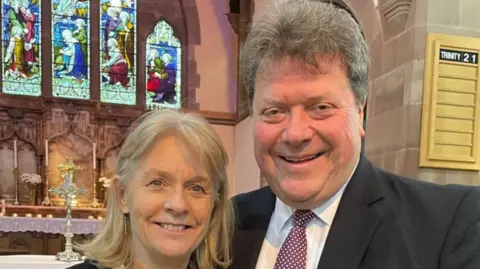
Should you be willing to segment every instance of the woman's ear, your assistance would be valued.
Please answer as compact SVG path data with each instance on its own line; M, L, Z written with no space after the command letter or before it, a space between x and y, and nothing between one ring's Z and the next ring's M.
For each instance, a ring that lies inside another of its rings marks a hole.
M112 191L114 191L116 199L116 202L118 206L122 211L125 214L129 213L126 200L126 193L124 184L121 184L119 175L115 175L112 181L112 186L111 184Z

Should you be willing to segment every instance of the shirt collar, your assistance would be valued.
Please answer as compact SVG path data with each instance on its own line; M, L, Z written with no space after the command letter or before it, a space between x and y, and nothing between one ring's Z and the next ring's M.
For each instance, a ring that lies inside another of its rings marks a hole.
M357 167L359 162L359 158L351 174L348 179L340 189L331 197L324 203L318 207L311 210L324 223L329 226L331 226L339 204L346 187L350 181ZM281 231L292 216L295 210L295 209L283 203L277 196L273 216L275 220L275 227L277 231Z

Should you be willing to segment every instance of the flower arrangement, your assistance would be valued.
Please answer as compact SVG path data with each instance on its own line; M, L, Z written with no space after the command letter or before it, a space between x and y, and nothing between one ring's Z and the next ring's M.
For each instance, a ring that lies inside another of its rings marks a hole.
M111 183L112 180L109 178L105 177L101 177L100 179L99 177L99 182L103 182L103 187L108 188L110 187Z
M34 185L39 184L42 182L40 175L36 174L25 174L27 173L23 174L20 177L21 182L22 182Z

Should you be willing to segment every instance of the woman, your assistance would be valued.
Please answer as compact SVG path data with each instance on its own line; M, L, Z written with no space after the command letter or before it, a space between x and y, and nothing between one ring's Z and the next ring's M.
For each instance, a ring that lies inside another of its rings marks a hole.
M170 110L162 110L148 113L137 121L137 126L127 138L118 156L116 175L107 194L105 226L91 242L80 246L79 250L85 253L86 262L70 267L75 269L112 268L127 268L132 269L145 268L200 269L227 268L231 260L229 245L233 226L232 210L228 198L228 185L226 171L228 158L219 137L213 129L203 118L190 114L184 114Z

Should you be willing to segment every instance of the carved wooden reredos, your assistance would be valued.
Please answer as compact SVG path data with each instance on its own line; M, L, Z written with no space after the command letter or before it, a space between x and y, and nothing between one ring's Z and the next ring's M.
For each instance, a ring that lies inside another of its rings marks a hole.
M119 105L100 102L100 64L99 39L100 29L94 26L99 25L100 1L90 1L90 23L91 27L90 38L90 100L84 100L52 97L52 67L51 22L51 0L43 0L41 14L42 44L40 53L42 61L41 97L0 93L0 199L5 199L7 203L12 203L15 198L13 143L17 140L19 174L28 173L38 173L45 179L45 140L48 140L48 164L49 170L48 179L49 187L59 186L61 178L56 167L70 156L76 164L83 166L84 170L75 173L75 183L88 189L88 196L77 196L79 206L88 205L92 197L93 179L93 144L96 143L96 163L98 176L112 177L115 166L115 159L132 122L146 110L146 39L159 21L165 20L173 29L181 44L181 79L182 107L186 110L197 110L199 106L196 101L195 90L199 87L200 77L196 69L194 46L200 45L200 24L196 0L171 0L167 1L145 0L137 0L136 52L136 105ZM28 190L26 185L19 184L19 200L21 204L28 200ZM40 185L37 190L37 204L40 204L44 194L44 186ZM236 121L227 117L212 122L224 123ZM97 183L97 192L102 188Z

